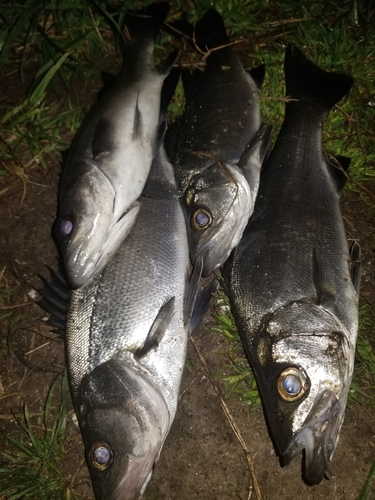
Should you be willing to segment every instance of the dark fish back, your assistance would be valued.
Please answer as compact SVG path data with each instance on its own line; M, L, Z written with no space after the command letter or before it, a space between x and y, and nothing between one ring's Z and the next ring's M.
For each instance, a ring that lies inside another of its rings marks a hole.
M346 281L349 277L349 253L340 208L337 187L330 174L323 154L321 137L323 120L330 107L343 96L343 92L349 90L352 80L346 75L331 74L321 70L307 60L297 49L287 48L285 68L288 91L292 91L291 97L300 100L287 102L284 122L273 151L261 174L260 188L254 211L240 243L225 266L224 272L236 318L241 323L248 341L254 335L261 324L264 316L291 302L302 298L313 299L318 297L314 282L313 254L319 260L319 271L327 287L332 287L344 303L351 299L346 294ZM322 98L322 93L330 98ZM341 316L345 308L341 308Z

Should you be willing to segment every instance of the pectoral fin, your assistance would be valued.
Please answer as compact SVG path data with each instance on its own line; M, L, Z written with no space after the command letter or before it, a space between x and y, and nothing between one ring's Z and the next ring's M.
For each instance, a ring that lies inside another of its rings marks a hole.
M193 268L188 287L185 297L184 306L184 324L187 325L189 324L192 316L198 292L198 288L200 280L202 275L203 267L203 258L200 254L196 259L194 263Z
M173 297L166 302L166 303L162 305L157 316L154 321L150 329L145 342L142 347L136 350L134 354L138 359L143 357L149 353L152 349L156 349L164 336L167 329L174 314L175 310L175 297Z
M253 186L255 182L255 175L258 179L262 164L270 146L272 130L272 125L261 125L258 131L248 144L245 149L238 164L239 168L243 171L244 175L250 186Z
M319 305L330 301L335 300L335 290L330 283L329 277L327 274L319 264L317 254L315 248L313 248L312 257L313 279Z
M219 283L216 277L200 289L197 295L193 311L190 319L189 328L190 335L199 325L202 321L212 303L213 299L213 294L218 290Z

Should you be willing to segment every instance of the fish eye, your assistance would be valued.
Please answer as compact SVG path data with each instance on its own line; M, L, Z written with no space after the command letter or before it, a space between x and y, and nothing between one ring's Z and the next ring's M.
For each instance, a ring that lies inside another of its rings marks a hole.
M113 460L113 454L111 448L107 444L103 443L95 443L90 450L89 457L91 465L98 470L104 470L108 468L112 464Z
M195 229L202 230L206 229L211 226L212 222L212 217L211 213L207 210L203 208L199 208L193 212L191 220L192 224Z
M279 377L278 382L278 392L281 397L286 401L292 402L301 399L307 392L309 388L309 383L307 378L305 374L299 369L295 367L290 367L284 370L283 370Z
M66 236L70 234L73 228L73 223L69 220L61 220L58 225L58 230L61 236Z

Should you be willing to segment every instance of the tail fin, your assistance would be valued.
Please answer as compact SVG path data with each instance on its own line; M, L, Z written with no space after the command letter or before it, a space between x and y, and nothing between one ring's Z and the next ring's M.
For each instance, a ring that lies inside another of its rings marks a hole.
M133 11L128 12L125 17L125 25L132 40L150 38L155 39L161 28L166 18L169 11L169 2L161 2L159 3L154 3L141 10L132 12Z
M321 69L306 58L298 48L288 45L286 50L284 67L286 84L286 95L292 98L310 102L320 107L327 112L343 97L348 93L353 83L353 78L347 74L337 73L332 73Z
M229 40L226 31L222 17L214 8L210 8L195 25L195 44L203 51L205 51L228 44Z

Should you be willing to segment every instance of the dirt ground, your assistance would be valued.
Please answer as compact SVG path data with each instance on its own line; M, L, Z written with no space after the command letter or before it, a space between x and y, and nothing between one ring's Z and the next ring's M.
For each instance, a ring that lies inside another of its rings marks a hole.
M290 466L282 468L272 445L261 408L251 413L237 395L232 395L226 402L250 452L247 460L243 448L234 434L209 377L202 365L194 346L190 344L179 407L177 415L144 498L148 500L192 500L197 499L210 500L257 499L260 491L263 499L274 500L318 500L327 498L341 500L357 499L375 458L375 411L356 404L347 409L340 439L332 465L333 478L313 487L305 484L301 477L301 457L296 457ZM44 314L32 300L33 287L40 287L38 272L47 276L45 263L56 269L56 250L50 234L56 211L58 179L60 168L59 157L49 159L47 170L36 165L29 170L29 182L25 185L21 179L11 174L0 180L0 289L10 291L9 297L4 298L0 313L12 311L22 316L9 338L9 321L0 321L2 349L0 369L0 427L9 432L20 432L11 412L21 417L23 405L27 403L33 428L36 432L41 429L43 404L53 380L64 368L64 345L43 322ZM375 267L375 233L373 213L368 208L371 195L359 188L357 193L344 192L343 209L349 237L359 239L363 249L364 275L362 283L362 300L374 301ZM223 397L227 391L219 376L229 372L228 345L222 336L209 330L214 320L208 315L204 323L193 336ZM62 466L71 487L79 499L93 499L88 471L85 464L79 429L69 420L65 462ZM0 436L2 450L9 449L9 444ZM253 478L250 477L249 462L253 465ZM375 499L374 487L367 499ZM253 484L254 476L258 484L258 492Z

